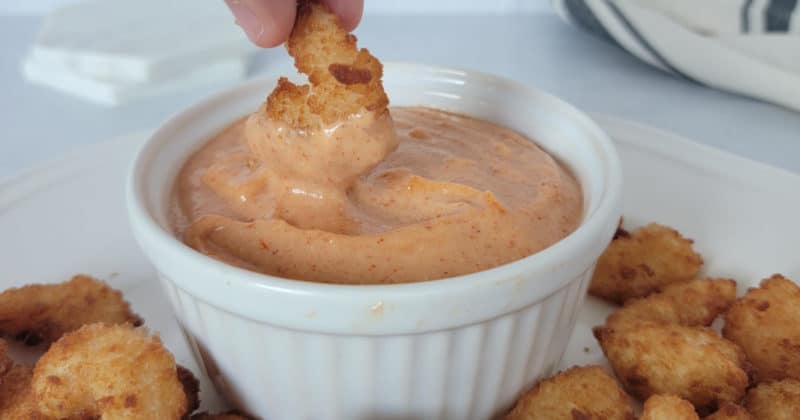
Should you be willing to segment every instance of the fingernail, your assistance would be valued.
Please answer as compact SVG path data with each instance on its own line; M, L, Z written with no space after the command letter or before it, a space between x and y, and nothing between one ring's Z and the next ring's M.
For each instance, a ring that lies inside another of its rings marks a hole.
M236 20L235 21L245 32L249 39L253 42L258 42L264 32L264 28L263 24L244 2L240 0L224 0L232 12Z

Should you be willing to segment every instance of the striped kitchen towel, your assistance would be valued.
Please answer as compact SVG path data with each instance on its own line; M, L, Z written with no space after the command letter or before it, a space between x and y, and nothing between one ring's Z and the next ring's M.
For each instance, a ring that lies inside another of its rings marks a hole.
M645 62L662 70L689 81L757 98L800 111L800 6L797 0L553 0L553 4L562 18L618 45Z

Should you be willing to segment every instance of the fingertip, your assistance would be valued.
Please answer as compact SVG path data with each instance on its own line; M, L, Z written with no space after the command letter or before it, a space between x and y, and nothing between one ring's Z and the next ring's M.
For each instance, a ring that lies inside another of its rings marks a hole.
M273 48L279 46L287 40L289 36L289 31L285 32L267 31L266 28L263 34L255 38L248 36L253 43L258 46L264 48Z
M346 30L351 31L356 28L359 23L363 13L363 0L324 0L333 13L339 17Z
M248 38L257 46L263 48L273 48L278 46L282 44L284 37L279 35L267 35L265 31L265 34L258 37L251 37L248 33Z
M278 46L287 40L294 24L296 11L295 0L224 0L233 13L237 23L253 43L261 47L268 48Z

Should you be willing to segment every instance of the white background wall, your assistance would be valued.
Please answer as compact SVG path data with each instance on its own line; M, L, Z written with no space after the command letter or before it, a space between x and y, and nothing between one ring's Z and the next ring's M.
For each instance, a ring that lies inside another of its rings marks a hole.
M549 10L550 5L548 0L365 0L365 14L421 13L534 13ZM76 2L80 0L0 0L0 14L44 14L58 6Z

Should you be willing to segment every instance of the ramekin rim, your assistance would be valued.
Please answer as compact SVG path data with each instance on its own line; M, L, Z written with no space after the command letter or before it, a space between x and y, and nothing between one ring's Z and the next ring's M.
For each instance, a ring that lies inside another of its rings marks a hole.
M130 168L126 186L127 206L131 222L138 224L134 233L152 236L187 260L187 264L200 264L225 276L230 285L251 290L266 290L297 294L330 295L340 297L391 293L395 296L410 295L447 294L459 290L484 286L488 283L496 283L498 278L510 278L531 270L530 266L549 259L572 248L588 248L592 238L598 236L605 228L605 222L616 215L621 195L622 173L619 158L611 139L587 114L552 94L523 83L479 71L406 62L385 62L387 67L408 69L425 74L447 74L464 78L479 78L491 83L508 84L519 90L541 97L560 112L592 134L593 141L602 152L601 162L605 179L595 207L588 212L576 230L557 242L543 250L523 258L493 268L459 276L414 282L385 284L351 284L315 282L278 277L235 267L198 252L181 241L171 232L161 226L145 204L143 180L147 176L143 172L151 156L161 143L157 141L162 133L208 104L273 79L278 79L273 75L264 75L210 96L169 117L145 142L137 152ZM565 284L552 284L542 289L541 298L548 296L561 288Z

